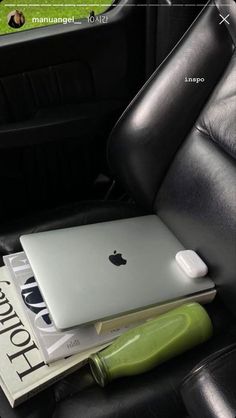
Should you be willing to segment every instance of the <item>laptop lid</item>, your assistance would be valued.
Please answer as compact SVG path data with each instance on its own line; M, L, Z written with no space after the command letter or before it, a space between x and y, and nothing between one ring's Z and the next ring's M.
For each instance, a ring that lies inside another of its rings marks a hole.
M174 235L156 215L151 215L58 230L25 235L20 239L54 323L59 330L65 330L79 325L86 324L168 301L174 300L213 288L215 284L207 277L194 279L187 277L177 264L175 260L176 253L184 248Z

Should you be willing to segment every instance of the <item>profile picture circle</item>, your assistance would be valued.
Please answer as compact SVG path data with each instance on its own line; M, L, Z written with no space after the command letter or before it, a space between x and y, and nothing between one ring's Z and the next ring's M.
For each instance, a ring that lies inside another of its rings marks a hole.
M8 25L12 28L16 29L20 28L24 25L25 21L25 18L22 12L17 10L14 10L8 14L7 19Z

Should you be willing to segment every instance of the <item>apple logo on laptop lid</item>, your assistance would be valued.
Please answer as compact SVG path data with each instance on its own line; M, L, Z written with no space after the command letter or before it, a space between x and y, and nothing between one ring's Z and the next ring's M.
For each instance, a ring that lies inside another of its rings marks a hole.
M109 256L109 261L116 266L118 266L125 265L127 262L127 260L123 258L122 254L121 253L117 253L116 249L114 252L114 253Z

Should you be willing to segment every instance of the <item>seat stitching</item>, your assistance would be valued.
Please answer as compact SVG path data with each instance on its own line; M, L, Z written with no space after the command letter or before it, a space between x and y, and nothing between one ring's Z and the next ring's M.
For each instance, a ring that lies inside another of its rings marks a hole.
M230 152L229 148L227 148L223 145L213 136L206 130L196 125L194 126L197 131L209 139L210 139L222 150L229 156L231 156L235 161L235 155L231 152Z

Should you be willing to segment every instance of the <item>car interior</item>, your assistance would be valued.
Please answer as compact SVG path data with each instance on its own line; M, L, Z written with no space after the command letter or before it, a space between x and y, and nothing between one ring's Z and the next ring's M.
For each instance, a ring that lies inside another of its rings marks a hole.
M24 234L152 214L157 214L184 245L196 251L208 265L210 276L217 286L217 297L205 307L213 323L214 336L207 342L141 375L121 378L102 388L96 384L87 365L57 382L13 410L0 388L0 418L130 418L134 417L183 418L234 418L236 413L236 198L236 4L234 0L212 0L200 5L192 0L120 0L106 10L107 23L90 23L86 21L81 25L55 25L0 36L0 150L1 202L0 257L22 250L19 238Z

